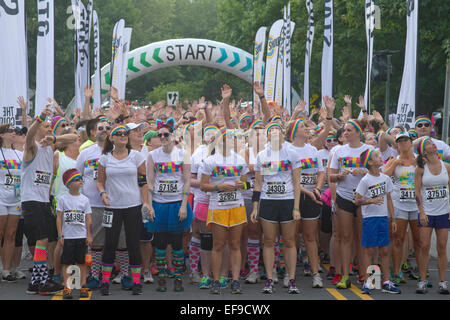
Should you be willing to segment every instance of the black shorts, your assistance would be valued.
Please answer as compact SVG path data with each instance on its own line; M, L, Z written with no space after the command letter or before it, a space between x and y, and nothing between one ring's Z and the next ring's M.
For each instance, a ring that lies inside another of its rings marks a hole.
M315 202L307 195L302 193L300 199L300 209L301 219L304 220L312 220L319 219L321 214L321 206Z
M259 206L259 218L263 219L270 222L283 223L293 221L293 217L294 201L293 199L289 200L275 200L261 199Z
M324 233L332 233L332 218L331 209L330 207L326 205L322 205L321 222L321 231Z
M61 265L68 265L77 264L81 265L85 264L85 256L87 252L86 239L64 239L64 244L62 253L61 258Z
M46 203L34 201L27 201L22 203L22 214L24 218L24 223L25 233L28 233L33 240L41 240L47 238L49 242L57 241L57 235L56 218L57 217L53 216L50 203Z
M29 247L34 247L36 243L36 240L32 238L30 230L25 229L24 224L24 219L20 219L17 227L15 239L15 247L22 247L23 245L23 238L24 234L27 239L28 248Z
M154 237L154 233L150 232L148 232L147 228L142 224L140 236L140 241L143 242L149 242L153 241Z
M344 199L337 194L336 197L336 204L339 208L340 209L348 212L353 214L355 218L357 215L357 206L351 201Z

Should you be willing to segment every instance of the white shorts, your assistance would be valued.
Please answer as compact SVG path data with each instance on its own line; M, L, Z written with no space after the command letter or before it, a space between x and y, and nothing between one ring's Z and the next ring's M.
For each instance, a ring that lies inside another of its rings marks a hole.
M408 220L409 221L414 220L418 220L419 215L419 211L405 211L394 207L395 217L398 219Z
M13 215L21 215L21 208L20 204L19 204L15 206L9 206L1 205L0 203L0 216Z

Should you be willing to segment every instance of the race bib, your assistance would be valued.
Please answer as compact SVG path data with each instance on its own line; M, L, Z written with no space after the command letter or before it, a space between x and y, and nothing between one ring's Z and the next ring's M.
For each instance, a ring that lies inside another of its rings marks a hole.
M307 185L312 186L317 184L317 175L315 174L308 174L302 173L301 175L301 179L300 181L301 185Z
M95 182L98 178L98 168L94 168L93 175L93 179Z
M21 176L19 175L12 175L6 174L5 176L4 185L5 189L13 189L15 185L20 185L21 181Z
M168 181L164 181L160 180L158 183L158 188L157 192L162 195L169 196L175 196L180 194L180 192L178 189L178 180Z
M85 225L85 213L79 210L69 210L64 212L64 223L72 225Z
M400 201L403 202L415 202L415 190L412 188L400 188Z
M106 228L110 228L112 227L113 217L113 212L108 210L105 210L103 216L102 222L102 226Z
M39 171L35 171L34 180L33 184L37 186L41 185L50 186L51 178L52 174L47 172Z
M431 202L438 200L442 200L447 198L448 196L448 187L446 186L440 186L438 187L432 187L426 188L426 201Z
M285 182L269 182L267 183L266 194L270 197L280 197L285 196L286 192L286 186Z
M250 188L253 189L254 187L255 181L255 177L252 177L250 180Z
M218 195L218 204L222 206L228 205L232 205L237 203L238 199L237 191L233 191L229 192L219 192Z
M355 202L356 196L356 189L353 189L352 192L352 202Z
M382 196L384 196L386 191L386 183L384 182L371 186L369 186L368 190L371 198L376 198Z

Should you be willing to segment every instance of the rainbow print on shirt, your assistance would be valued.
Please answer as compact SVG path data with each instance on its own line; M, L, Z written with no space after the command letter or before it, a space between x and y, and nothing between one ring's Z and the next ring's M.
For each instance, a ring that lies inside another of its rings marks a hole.
M176 161L174 162L156 162L154 165L154 169L156 173L171 173L178 172L182 171L182 167L183 163L182 161Z
M340 164L341 164L341 167L346 168L362 168L362 165L359 157L342 157L338 159Z
M238 166L216 166L213 168L212 175L214 177L227 177L240 176L243 169L243 168L242 164Z
M86 160L84 163L84 167L87 168L98 168L98 162L99 158L94 159Z
M326 158L324 158L322 159L323 167L326 168L328 163L328 159Z
M308 158L304 159L301 159L302 168L303 170L305 169L318 168L318 159L316 158Z
M8 170L17 169L21 169L21 164L22 162L15 160L3 160L5 161L0 161L0 169L6 169L4 170L10 169Z
M274 161L266 162L262 164L262 167L265 172L279 172L292 171L292 163L288 160L283 160L279 161Z

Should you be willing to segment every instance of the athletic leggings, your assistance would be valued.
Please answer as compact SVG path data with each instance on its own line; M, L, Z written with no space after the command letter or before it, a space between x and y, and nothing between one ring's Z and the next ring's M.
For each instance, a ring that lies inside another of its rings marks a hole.
M115 253L119 240L122 223L124 224L126 243L129 255L129 265L141 265L141 255L139 242L142 228L142 222L141 205L135 207L122 209L110 209L113 213L112 228L105 228L105 243L102 258L102 262L105 264L114 264L115 257Z
M171 245L173 250L176 251L181 250L183 247L182 242L183 244L183 233L176 233L162 232L160 233L155 233L155 237L154 242L155 247L160 250L165 250L170 243Z

